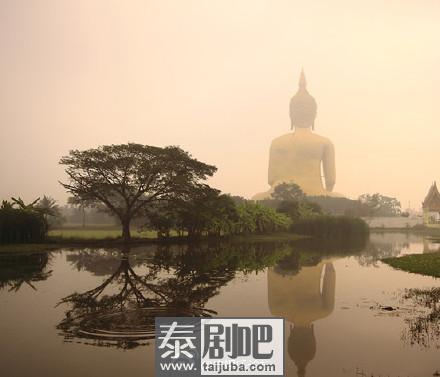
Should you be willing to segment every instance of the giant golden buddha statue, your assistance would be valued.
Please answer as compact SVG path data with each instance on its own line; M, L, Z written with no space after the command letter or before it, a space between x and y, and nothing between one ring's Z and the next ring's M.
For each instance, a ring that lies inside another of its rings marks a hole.
M273 140L270 149L268 177L268 182L271 187L269 191L257 194L252 199L260 200L269 198L275 187L282 183L294 183L300 186L306 195L313 196L323 196L334 195L332 192L336 179L334 146L330 140L313 132L317 109L316 100L307 92L305 75L302 70L300 77L298 90L290 102L290 111L291 127L294 131L281 136ZM321 176L321 171L324 176L325 188Z

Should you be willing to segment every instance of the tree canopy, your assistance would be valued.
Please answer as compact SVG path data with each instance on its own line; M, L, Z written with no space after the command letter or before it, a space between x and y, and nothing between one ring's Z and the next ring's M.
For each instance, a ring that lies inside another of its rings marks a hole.
M94 201L102 204L121 221L124 240L128 241L130 237L130 223L132 219L141 214L144 209L154 202L187 196L194 188L202 185L201 181L214 174L217 169L213 166L201 162L193 158L190 154L175 146L169 146L164 148L132 143L116 145L108 145L82 151L72 150L68 155L61 158L60 163L66 166L66 172L69 178L69 182L61 184L75 197L83 201Z
M158 232L159 237L168 237L171 230L175 230L181 235L186 233L188 237L232 235L253 234L262 234L288 230L291 222L288 216L262 204L244 200L237 204L232 197L209 187L195 190L189 198L163 203L153 206L151 211L147 212L147 222L145 226Z
M294 183L281 183L275 187L273 192L271 195L272 198L276 200L302 200L305 198L305 194L299 185L298 185Z

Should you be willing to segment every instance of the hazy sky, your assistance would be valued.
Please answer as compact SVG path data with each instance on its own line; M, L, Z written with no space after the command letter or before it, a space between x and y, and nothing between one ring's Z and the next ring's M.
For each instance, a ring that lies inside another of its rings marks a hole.
M58 181L66 178L58 160L71 149L89 148L104 144L134 142L155 145L179 145L201 160L215 165L220 169L210 183L226 192L247 196L267 189L268 150L272 139L289 131L288 103L296 88L301 65L305 69L309 90L319 103L315 131L330 138L335 144L337 173L336 191L353 198L365 192L378 192L398 197L404 206L419 207L432 181L440 179L439 155L440 127L439 85L440 81L440 2L433 0L356 1L236 0L113 1L107 0L0 0L0 197L21 196L29 200L47 193L63 202L67 196Z

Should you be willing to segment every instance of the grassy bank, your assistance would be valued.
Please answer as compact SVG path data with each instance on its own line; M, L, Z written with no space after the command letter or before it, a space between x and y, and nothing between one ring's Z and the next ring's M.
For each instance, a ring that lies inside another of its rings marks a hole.
M89 240L110 240L120 238L123 232L119 229L107 228L109 229L87 228L76 228L66 229L60 228L62 229L56 229L49 231L48 239L56 241L59 240L76 240L80 241ZM132 238L156 238L156 232L150 231L144 231L140 232L136 231L132 231Z
M122 233L119 227L111 226L90 226L86 228L72 226L68 227L50 230L45 243L19 244L12 244L0 245L0 253L25 253L49 251L63 247L87 246L92 247L100 247L118 245L122 243L121 237ZM156 239L156 232L148 231L139 232L133 229L132 234L132 243L154 242Z
M227 235L220 238L235 242L265 242L294 241L299 239L312 237L319 238L321 243L326 239L326 244L331 241L344 240L343 244L351 240L366 240L368 236L368 227L363 220L341 216L336 217L330 216L320 216L296 221L289 232L277 232L265 234L259 234ZM41 244L26 244L4 245L0 246L0 252L28 252L54 249L64 247L118 247L123 244L121 228L114 226L104 226L89 226L85 228L77 226L71 226L50 230L47 239ZM197 241L205 241L218 240L218 237L205 237L190 240L184 237L178 237L177 232L171 232L171 237L166 239L158 239L155 231L139 231L133 228L131 232L132 238L130 245L150 243L185 243Z
M397 269L409 272L414 273L436 277L440 277L440 253L434 253L430 254L417 254L400 257L386 258L381 261Z
M94 227L88 228L80 228L70 227L51 230L45 243L37 244L16 244L0 245L0 253L24 253L49 251L65 247L116 247L122 245L121 232L119 229L113 227L103 228ZM235 236L227 236L224 238L234 242L262 242L285 241L294 241L305 237L291 233L273 233L259 235L255 234ZM157 239L156 232L150 231L142 231L144 232L133 231L131 245L160 242L183 243L191 241L186 238L179 238L175 232L170 239ZM205 237L201 239L209 241L210 237Z
M60 228L62 229L51 230L48 235L48 241L55 243L76 243L106 241L120 241L122 233L120 229L116 228L110 228L106 229L100 228ZM303 237L296 234L285 232L279 232L279 233L240 235L234 236L224 236L235 241L243 241L251 239L254 241L295 240ZM131 233L133 242L152 241L158 240L156 231L143 231L141 232L133 230ZM176 240L178 236L176 232L171 232L171 236L170 240ZM187 238L178 238L186 242Z
M12 244L0 245L0 254L11 253L27 253L42 252L46 252L61 248L60 245L56 244L43 243L39 244L29 244Z

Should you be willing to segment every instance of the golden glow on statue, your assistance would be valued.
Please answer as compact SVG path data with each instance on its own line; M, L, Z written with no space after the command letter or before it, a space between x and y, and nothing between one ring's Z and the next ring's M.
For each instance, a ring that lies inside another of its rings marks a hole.
M314 267L303 267L296 275L282 274L275 268L268 269L268 300L270 312L273 316L284 317L286 321L291 322L290 333L287 346L289 355L298 368L298 376L305 376L307 364L314 358L316 351L316 341L314 333L313 322L331 315L334 309L336 274L333 264L329 261L323 261Z
M269 191L255 195L252 199L259 200L269 198L275 187L282 183L297 183L305 193L310 196L333 195L332 192L336 178L334 146L330 140L313 132L317 109L316 101L307 91L304 72L302 70L299 82L299 89L290 102L290 111L291 127L295 131L281 136L273 140L270 149L268 182L271 187ZM322 172L324 177L325 188L322 181Z

